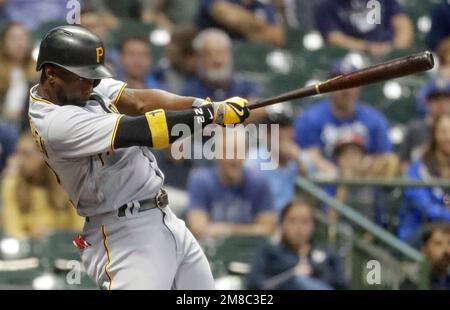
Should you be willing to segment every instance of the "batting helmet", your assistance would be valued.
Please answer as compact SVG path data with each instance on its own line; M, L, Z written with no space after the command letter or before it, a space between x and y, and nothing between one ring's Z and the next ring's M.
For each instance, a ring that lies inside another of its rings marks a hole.
M96 35L82 27L71 25L66 25L51 29L44 37L40 44L39 53L36 70L41 70L44 64L53 64L61 67L81 77L88 79L101 80L99 79L114 77L113 72L104 65L105 49L101 40Z

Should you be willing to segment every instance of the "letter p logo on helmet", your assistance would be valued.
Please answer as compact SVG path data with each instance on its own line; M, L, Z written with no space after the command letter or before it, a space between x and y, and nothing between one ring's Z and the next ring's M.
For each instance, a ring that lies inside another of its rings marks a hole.
M96 49L96 62L99 63L100 63L101 59L101 57L105 56L104 55L104 51L103 47L99 47L97 48Z

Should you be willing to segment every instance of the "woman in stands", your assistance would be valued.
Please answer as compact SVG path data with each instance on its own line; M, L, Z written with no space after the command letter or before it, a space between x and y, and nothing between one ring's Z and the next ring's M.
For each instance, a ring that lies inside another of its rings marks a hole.
M4 27L0 33L0 111L1 119L18 123L22 121L26 113L24 113L28 97L29 84L37 80L36 64L31 55L31 51L32 45L31 36L28 30L18 23L9 23Z
M429 188L412 188L405 188L404 197L404 201L399 213L400 224L398 233L400 238L406 241L414 243L420 233L420 229L426 222L445 221L450 221L450 188L443 188L439 187ZM406 176L411 179L426 181L437 179L450 179L450 114L442 114L436 121L432 129L431 141L421 160L412 163L407 169Z
M2 182L2 214L4 228L6 236L22 239L39 239L58 229L77 231L81 230L83 219L77 216L74 208L70 205L67 197L59 185L55 176L47 166L31 135L26 133L19 139L15 156L10 159L6 170L6 174Z

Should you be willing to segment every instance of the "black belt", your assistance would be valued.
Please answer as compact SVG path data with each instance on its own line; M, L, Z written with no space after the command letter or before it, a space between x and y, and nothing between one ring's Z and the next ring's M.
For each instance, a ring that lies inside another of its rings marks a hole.
M168 204L168 195L166 191L162 189L161 190L154 198L139 201L139 208L138 213L156 208L163 208L167 206ZM120 217L125 217L127 208L130 208L130 212L132 212L134 208L134 203L130 206L129 204L125 204L120 207L117 211L117 215ZM86 221L89 222L89 217L86 217Z

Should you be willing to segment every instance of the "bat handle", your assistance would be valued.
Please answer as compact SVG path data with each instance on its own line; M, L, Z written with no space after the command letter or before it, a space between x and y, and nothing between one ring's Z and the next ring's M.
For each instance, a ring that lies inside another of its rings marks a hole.
M262 100L257 101L249 104L247 107L251 110L263 107L274 104L292 100L306 97L319 94L317 84L311 86L305 87L301 89L296 90L277 96Z

